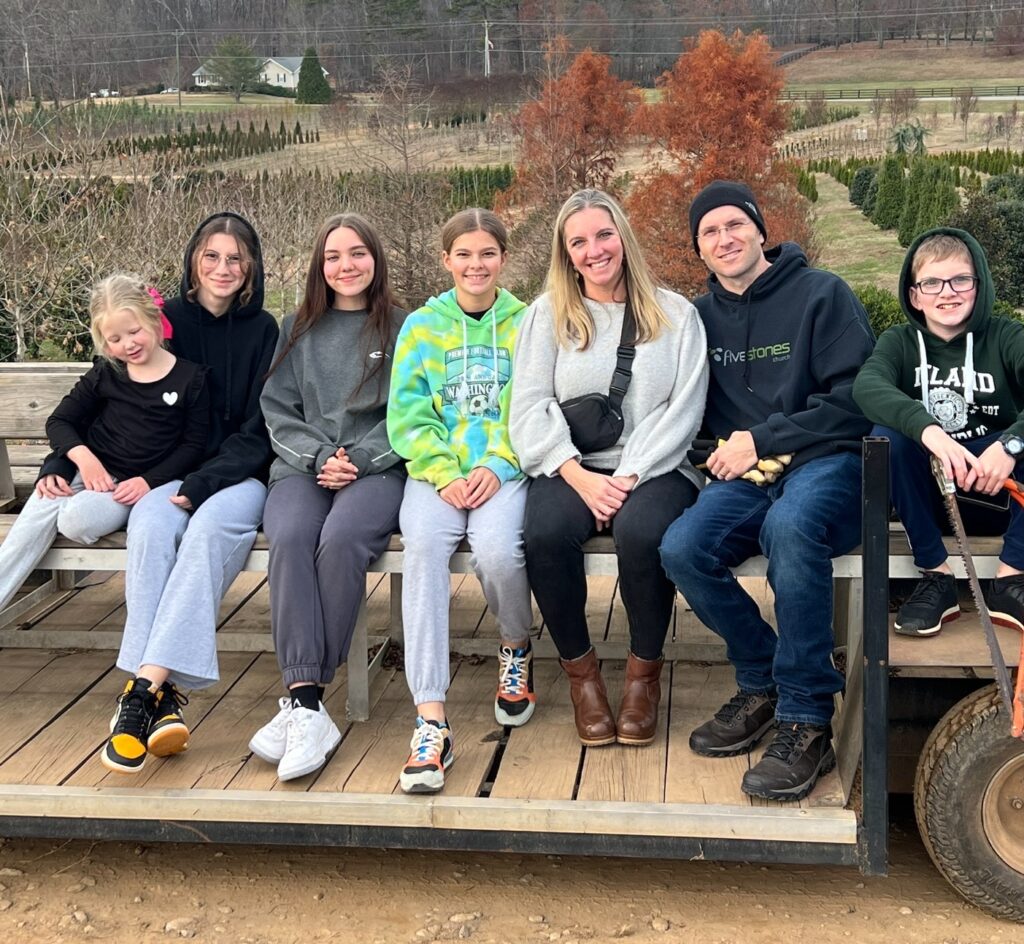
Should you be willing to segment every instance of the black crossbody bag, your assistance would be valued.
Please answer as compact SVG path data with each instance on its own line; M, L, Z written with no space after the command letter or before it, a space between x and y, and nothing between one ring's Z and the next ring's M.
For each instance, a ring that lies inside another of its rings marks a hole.
M635 356L636 322L630 301L627 296L615 370L612 376L609 393L590 393L561 402L559 406L568 425L573 443L585 455L606 449L617 443L622 434L624 427L622 404L631 382L633 360Z

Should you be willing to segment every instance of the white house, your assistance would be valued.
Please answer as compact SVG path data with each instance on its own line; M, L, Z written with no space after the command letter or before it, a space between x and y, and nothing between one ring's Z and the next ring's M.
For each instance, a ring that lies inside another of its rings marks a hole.
M303 56L298 57L274 57L265 59L261 67L260 80L267 84L284 88L293 89L297 88ZM201 66L192 73L194 84L198 87L206 87L219 84L219 78L211 68L211 64L207 63ZM329 72L321 67L324 77L329 77Z

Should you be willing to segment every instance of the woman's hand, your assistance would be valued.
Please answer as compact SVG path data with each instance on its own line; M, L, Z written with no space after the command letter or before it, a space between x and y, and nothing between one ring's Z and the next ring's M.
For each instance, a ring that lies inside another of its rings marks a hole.
M47 475L38 480L35 487L36 494L41 498L54 499L60 497L71 496L73 492L66 480L62 477L58 475Z
M191 502L187 497L180 494L169 497L169 501L178 507L187 512L193 511L193 506Z
M74 447L68 451L67 456L78 468L82 476L83 483L86 489L99 492L109 492L114 490L114 481L99 459L88 447L82 445Z
M937 425L929 425L921 435L921 444L941 461L944 474L947 479L953 479L960 488L965 491L971 490L982 469L981 460L955 441ZM996 443L995 447L1005 455L1000 444ZM1012 459L1009 466L1012 470Z
M146 494L150 491L150 487L143 477L139 476L119 482L112 493L114 500L124 505L134 505Z
M321 486L335 491L356 480L358 473L357 467L349 460L343 447L339 447L334 456L326 460L320 472L317 476L317 483Z
M1001 443L997 441L986 448L978 458L979 465L974 490L989 495L996 495L1002 487L1005 480L1011 477L1017 461L1005 452Z
M575 458L563 464L558 470L563 478L577 493L594 515L598 531L603 530L622 506L629 494L629 489L622 487L623 477L616 478L584 469Z
M467 479L466 508L473 509L479 507L496 494L501 484L497 476L490 470L479 465L471 471Z
M467 498L469 490L469 485L467 479L463 478L459 478L454 480L444 487L438 492L439 496L446 502L456 509L468 509Z

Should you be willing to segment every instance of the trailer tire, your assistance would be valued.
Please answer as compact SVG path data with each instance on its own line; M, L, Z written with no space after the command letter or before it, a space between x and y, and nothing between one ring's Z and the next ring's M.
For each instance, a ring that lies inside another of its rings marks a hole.
M914 806L919 829L927 851L940 872L966 900L994 916L1024 923L1024 741L1010 737L1008 719L995 684L976 691L953 706L933 729L920 758L915 779Z

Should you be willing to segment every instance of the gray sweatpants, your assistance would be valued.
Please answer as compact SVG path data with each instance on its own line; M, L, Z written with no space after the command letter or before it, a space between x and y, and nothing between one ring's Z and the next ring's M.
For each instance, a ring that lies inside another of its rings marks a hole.
M58 533L85 544L93 544L101 537L124 528L132 508L114 501L112 493L86 490L80 474L76 474L70 485L74 495L55 498L42 498L34 492L25 505L0 548L0 608L6 607L28 575L51 547Z
M445 502L430 483L408 479L400 515L404 551L402 604L405 640L405 672L414 703L443 702L450 681L449 660L449 560L464 536L472 548L472 566L481 584L487 604L497 620L503 640L518 646L527 643L532 616L522 537L528 479L506 482L483 506L469 511L457 509Z
M169 681L185 688L207 688L219 679L215 634L220 601L240 571L255 541L266 497L266 486L253 478L212 494L191 516L168 500L178 492L180 479L149 492L135 507L128 523L128 562L126 576L126 623L117 666L134 675L141 665L156 665L170 670Z
M384 550L392 533L398 529L398 518L406 477L395 471L361 477L337 491L324 488L311 476L293 475L276 482L270 489L264 514L264 529L270 541L269 579L272 629L275 647L285 686L302 682L326 685L333 680L337 667L346 660L360 606L365 596L367 568Z

